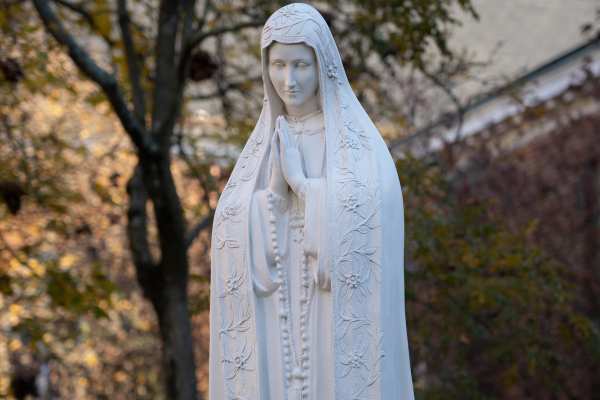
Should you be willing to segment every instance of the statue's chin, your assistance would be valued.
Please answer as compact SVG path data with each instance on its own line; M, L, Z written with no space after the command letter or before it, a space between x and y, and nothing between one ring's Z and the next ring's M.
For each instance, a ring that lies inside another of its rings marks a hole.
M301 108L306 105L307 101L302 101L305 99L302 99L298 98L298 95L287 95L285 99L284 104L288 107Z
M299 97L292 98L286 97L283 102L288 113L294 115L303 115L311 112L315 110L316 105L312 104L319 104L313 101L313 98L304 99Z

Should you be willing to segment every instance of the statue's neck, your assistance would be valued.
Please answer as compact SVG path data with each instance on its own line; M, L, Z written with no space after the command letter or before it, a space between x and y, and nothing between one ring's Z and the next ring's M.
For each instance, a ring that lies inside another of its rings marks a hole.
M322 110L318 109L300 117L298 117L287 115L285 117L293 134L313 134L322 131L324 124L323 115Z
M297 123L304 122L311 119L315 119L322 113L322 109L317 109L313 111L303 115L299 116L288 114L286 114L286 118L288 122Z

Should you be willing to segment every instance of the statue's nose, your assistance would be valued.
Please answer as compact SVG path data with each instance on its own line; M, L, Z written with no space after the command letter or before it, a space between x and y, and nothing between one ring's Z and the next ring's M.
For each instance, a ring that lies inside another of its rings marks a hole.
M286 90L292 90L296 88L297 86L297 81L295 77L295 75L292 69L290 68L289 68L286 73L286 77L285 82Z

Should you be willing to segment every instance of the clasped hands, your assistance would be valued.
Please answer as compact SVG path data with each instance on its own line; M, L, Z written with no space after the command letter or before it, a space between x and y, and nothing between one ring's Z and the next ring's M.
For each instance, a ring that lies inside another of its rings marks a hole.
M296 143L291 137L288 124L283 116L279 116L276 121L275 129L275 133L272 138L271 147L272 170L269 185L270 190L282 196L287 195L287 185L300 197L304 198L306 190L306 178L303 172L301 155Z

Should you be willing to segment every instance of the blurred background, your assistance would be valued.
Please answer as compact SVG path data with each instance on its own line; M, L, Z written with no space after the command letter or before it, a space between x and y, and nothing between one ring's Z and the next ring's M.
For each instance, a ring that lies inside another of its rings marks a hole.
M272 12L288 2L261 0L94 0L0 0L0 399L207 399L208 317L210 228L216 202L262 106L259 41L261 27ZM595 0L369 0L312 1L330 24L354 90L389 145L403 185L406 220L406 287L408 328L415 393L418 399L600 399L600 4ZM197 390L197 395L187 395L172 382L176 377Z

